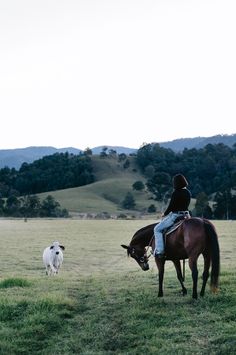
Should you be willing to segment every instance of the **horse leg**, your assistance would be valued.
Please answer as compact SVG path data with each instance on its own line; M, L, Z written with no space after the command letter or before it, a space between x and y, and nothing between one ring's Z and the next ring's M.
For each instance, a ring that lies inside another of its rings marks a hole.
M196 299L198 298L197 291L198 274L197 263L197 259L195 259L189 258L189 266L191 270L192 274L193 286L192 294L192 298Z
M173 262L176 270L177 276L178 279L181 285L182 289L182 294L184 297L187 293L187 290L184 285L183 281L183 277L182 273L181 268L180 260L174 260Z
M206 284L209 277L210 260L210 256L209 255L207 256L208 255L203 255L204 259L204 270L202 276L203 284L202 282L202 287L200 292L200 296L204 296Z
M156 259L155 258L158 269L158 273L159 285L158 297L163 297L163 285L164 273L164 269L165 261L163 260Z

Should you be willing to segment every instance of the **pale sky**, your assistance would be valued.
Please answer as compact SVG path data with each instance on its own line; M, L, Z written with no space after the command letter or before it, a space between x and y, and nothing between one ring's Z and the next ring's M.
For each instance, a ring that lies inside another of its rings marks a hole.
M107 145L139 148L143 143L162 142L175 139L201 136L207 137L219 134L232 134L236 132L236 0L61 0L0 0L0 108L1 130L0 149L21 148L29 146L53 146L58 148L71 146L82 149Z

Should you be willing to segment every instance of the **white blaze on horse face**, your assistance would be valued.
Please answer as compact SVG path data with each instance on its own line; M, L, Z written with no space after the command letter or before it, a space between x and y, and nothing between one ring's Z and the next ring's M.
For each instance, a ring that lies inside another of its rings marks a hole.
M132 248L131 253L131 257L133 257L139 265L143 271L145 271L149 270L149 268L148 259L146 255L146 251L144 250L145 251L138 250L138 251L134 248Z

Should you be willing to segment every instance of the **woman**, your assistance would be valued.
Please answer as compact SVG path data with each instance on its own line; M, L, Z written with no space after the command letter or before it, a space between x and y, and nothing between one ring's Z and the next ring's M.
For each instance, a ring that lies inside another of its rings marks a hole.
M173 177L173 184L174 190L171 196L170 202L168 206L163 215L162 221L155 226L154 231L155 241L155 245L154 256L158 258L164 258L164 248L163 233L162 235L163 230L173 225L176 219L180 216L189 214L188 208L191 200L191 192L187 189L188 183L185 177L181 174L178 174Z

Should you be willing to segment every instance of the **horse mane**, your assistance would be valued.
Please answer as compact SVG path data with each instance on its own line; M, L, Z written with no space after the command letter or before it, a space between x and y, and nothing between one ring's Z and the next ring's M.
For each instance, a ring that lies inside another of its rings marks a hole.
M153 223L143 227L137 231L136 231L131 240L130 244L138 244L140 241L145 240L146 240L148 236L150 240L151 239L153 235L153 229L157 223Z

